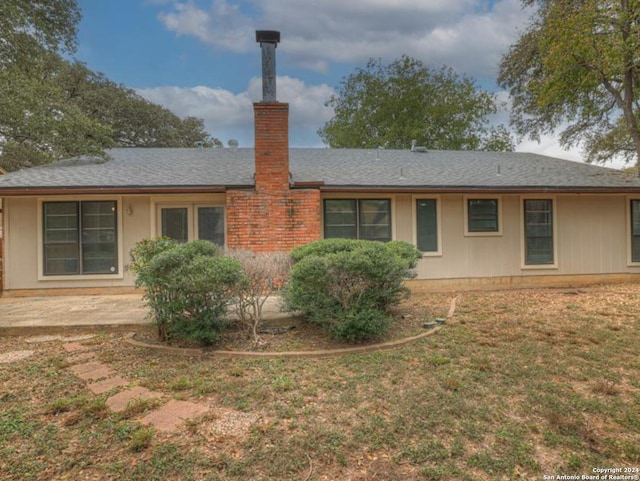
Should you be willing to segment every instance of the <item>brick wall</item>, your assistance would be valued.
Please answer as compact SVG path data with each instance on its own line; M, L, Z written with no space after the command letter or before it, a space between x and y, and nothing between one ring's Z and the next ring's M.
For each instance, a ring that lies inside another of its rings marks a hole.
M321 232L320 191L312 189L291 190L289 182L288 104L275 102L254 104L255 124L255 191L227 190L226 207L227 245L232 248L250 249L257 251L287 251L297 246L311 242L320 238Z
M261 103L254 103L255 153L255 183L257 192L281 192L289 190L289 153L288 130L288 104L276 102Z
M226 203L227 215L226 221L227 229L227 245L232 248L250 249L257 251L288 251L295 247L319 239L321 234L320 215L320 190L291 190L274 195L266 192L250 191L228 191Z

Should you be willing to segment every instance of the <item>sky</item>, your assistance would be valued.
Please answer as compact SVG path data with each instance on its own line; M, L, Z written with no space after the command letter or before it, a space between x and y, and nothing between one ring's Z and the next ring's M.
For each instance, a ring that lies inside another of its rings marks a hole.
M474 77L481 88L494 92L506 105L493 121L499 124L508 122L508 94L499 89L495 81L501 56L526 28L531 12L523 9L519 0L119 0L77 0L84 16L79 26L77 58L93 70L104 73L111 80L134 89L145 98L166 107L181 117L192 116L202 118L209 133L226 144L231 139L238 140L241 147L253 147L253 103L261 99L261 52L255 38L255 30L277 30L281 32L281 41L276 50L277 100L290 103L290 147L323 147L317 132L332 116L332 110L325 104L339 86L341 80L373 58L389 63L405 54L436 68L446 64L459 73ZM526 139L518 144L517 150L544 154L572 160L582 160L581 151L564 151L552 135L538 143Z

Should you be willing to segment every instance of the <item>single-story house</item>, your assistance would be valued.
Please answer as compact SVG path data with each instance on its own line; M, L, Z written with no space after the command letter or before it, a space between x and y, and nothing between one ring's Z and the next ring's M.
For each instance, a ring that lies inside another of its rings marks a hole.
M433 287L561 285L633 279L640 275L640 181L635 174L532 154L433 150L416 147L399 150L370 149L288 148L288 105L267 97L255 105L255 148L125 148L108 150L108 159L83 157L0 175L0 200L3 210L3 287L5 295L52 293L125 291L133 289L135 278L128 270L129 250L141 239L164 235L180 240L207 239L227 247L260 250L286 250L321 238L342 237L386 241L394 239L412 242L424 253L414 283Z

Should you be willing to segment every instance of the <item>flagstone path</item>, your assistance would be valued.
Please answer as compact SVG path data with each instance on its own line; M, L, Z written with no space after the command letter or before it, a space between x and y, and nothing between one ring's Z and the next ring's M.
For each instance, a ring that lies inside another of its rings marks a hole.
M87 389L96 395L110 394L106 401L108 408L114 412L123 412L138 401L154 400L156 407L139 420L143 425L152 426L157 430L170 433L177 431L187 422L198 420L206 414L211 414L200 427L207 432L236 436L240 436L248 432L251 426L259 420L259 415L226 409L214 409L207 405L181 400L172 399L166 394L135 385L121 376L106 364L99 361L95 351L99 346L90 345L79 342L93 338L96 335L69 336L43 335L26 338L25 343L34 345L56 341L62 342L62 347L67 354L66 360L69 365L67 369L79 378L85 381ZM19 362L37 353L37 349L20 351L0 352L0 363L8 363Z
M131 383L113 371L108 365L96 360L96 354L92 351L92 347L75 341L87 339L87 337L80 339L76 338L63 344L63 348L68 354L66 361L70 364L69 370L82 380L87 381L87 388L96 395L117 391L106 399L106 404L113 412L123 412L134 402L158 399L164 402L160 407L152 411L140 420L143 424L155 427L159 431L171 432L177 430L186 421L192 420L208 412L210 408L204 405L183 401L169 400L165 394L147 389L141 386L130 386ZM48 336L46 341L59 340L67 340L59 336ZM44 342L45 337L41 336L38 342Z

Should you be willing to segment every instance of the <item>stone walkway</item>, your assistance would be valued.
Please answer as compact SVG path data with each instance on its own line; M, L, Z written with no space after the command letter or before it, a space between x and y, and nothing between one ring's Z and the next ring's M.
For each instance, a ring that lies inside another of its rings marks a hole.
M129 406L138 402L157 399L161 401L162 405L148 414L140 420L143 424L152 426L159 431L171 432L176 430L186 421L190 421L208 412L210 408L204 405L185 401L169 400L163 393L150 390L140 386L132 386L130 382L120 376L105 364L95 359L95 354L89 346L76 342L63 343L64 350L68 353L67 360L70 365L69 370L81 379L87 382L87 388L96 395L104 394L113 391L118 391L107 398L106 404L113 412L125 412Z
M60 341L66 354L66 359L69 365L67 369L86 383L86 388L95 395L110 394L105 403L111 411L119 413L148 401L155 408L139 420L142 424L153 427L158 431L169 433L178 431L187 423L198 422L201 429L212 436L224 435L241 436L247 433L252 425L261 418L256 414L239 412L231 409L215 408L204 404L172 399L166 394L135 385L115 372L111 367L97 359L98 345L89 345L81 343L96 336L92 334L75 336L49 335L33 336L25 339L26 344L34 345L34 350L0 352L0 363L22 362L37 352L37 344Z

